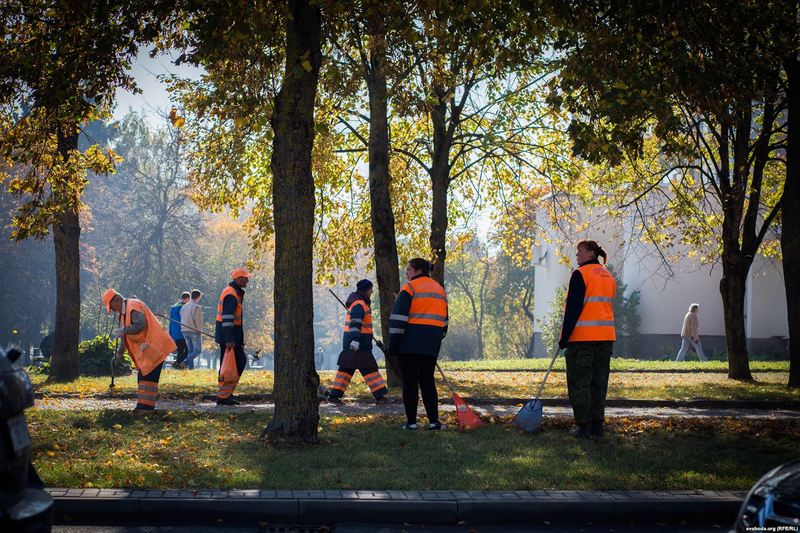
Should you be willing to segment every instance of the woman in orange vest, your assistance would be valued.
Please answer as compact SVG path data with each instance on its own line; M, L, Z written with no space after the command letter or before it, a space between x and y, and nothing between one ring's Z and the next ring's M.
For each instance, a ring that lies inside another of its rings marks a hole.
M566 350L567 382L569 398L572 405L576 427L569 433L578 438L603 437L605 399L607 393L613 344L616 339L614 322L613 303L616 291L616 282L613 276L598 260L602 256L604 265L608 254L593 240L583 240L578 243L576 256L578 267L572 274L567 295L559 347Z
M123 339L115 356L117 361L127 349L138 371L137 403L135 410L153 410L158 398L158 389L161 370L168 354L176 350L176 344L144 302L137 299L125 299L112 289L107 289L101 298L108 312L115 311L119 316L119 327L114 330L114 335Z
M403 382L403 400L407 421L403 428L410 430L417 430L417 417L418 395L421 390L422 397L429 423L426 429L433 430L447 429L438 419L438 397L434 377L434 372L442 341L447 332L448 322L448 307L447 296L443 287L430 277L430 262L421 258L415 258L409 261L406 271L408 282L401 289L397 296L390 318L390 334L389 353L398 356Z

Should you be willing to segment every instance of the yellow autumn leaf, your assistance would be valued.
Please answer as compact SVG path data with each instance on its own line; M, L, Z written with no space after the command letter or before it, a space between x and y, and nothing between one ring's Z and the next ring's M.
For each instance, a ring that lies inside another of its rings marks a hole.
M307 72L311 72L312 68L312 66L309 60L305 59L306 60L301 61L301 67Z
M118 423L112 426L113 429L118 429L116 430L122 429L122 425Z

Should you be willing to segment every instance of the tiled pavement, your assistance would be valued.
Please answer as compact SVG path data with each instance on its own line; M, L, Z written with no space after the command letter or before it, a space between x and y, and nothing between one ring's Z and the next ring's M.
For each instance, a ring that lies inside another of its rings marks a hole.
M496 492L468 491L316 490L195 490L73 489L47 489L55 499L55 514L97 519L106 516L120 520L146 516L153 519L181 516L202 519L224 518L251 519L275 523L331 523L349 521L373 523L480 524L551 522L564 523L626 524L632 522L676 522L698 520L727 524L733 521L747 491L500 491Z

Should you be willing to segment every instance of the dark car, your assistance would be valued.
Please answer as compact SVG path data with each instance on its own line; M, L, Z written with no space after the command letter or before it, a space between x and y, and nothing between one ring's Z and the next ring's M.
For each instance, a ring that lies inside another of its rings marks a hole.
M33 405L33 392L31 383L25 371L13 364L22 354L17 350L10 350L6 353L0 349L0 531L51 532L53 498L43 490L43 485L30 460L31 441L23 410Z
M800 460L795 460L775 468L762 477L751 489L742 505L733 531L742 532L759 530L784 531L798 531L800 527Z

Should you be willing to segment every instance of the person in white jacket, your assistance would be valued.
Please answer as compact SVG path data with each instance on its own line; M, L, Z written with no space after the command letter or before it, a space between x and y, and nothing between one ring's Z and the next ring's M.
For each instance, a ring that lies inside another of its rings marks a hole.
M194 360L202 353L202 337L199 331L204 331L203 326L203 315L200 300L203 294L196 289L191 292L191 298L189 302L182 307L180 311L181 321L181 330L187 344L188 352L187 358L184 362L184 367L190 370L194 369Z
M701 361L708 361L703 352L699 337L699 320L698 318L699 304L693 302L690 306L684 318L681 333L681 346L675 361L683 361L690 346L694 349Z

